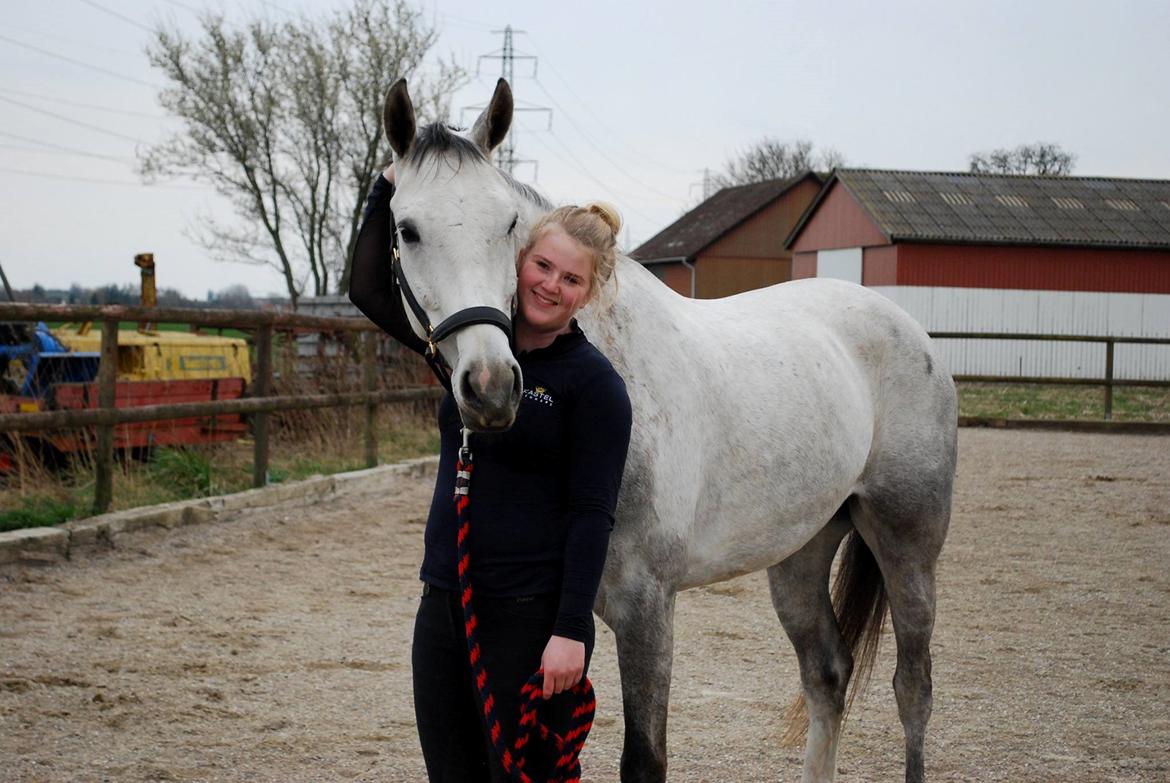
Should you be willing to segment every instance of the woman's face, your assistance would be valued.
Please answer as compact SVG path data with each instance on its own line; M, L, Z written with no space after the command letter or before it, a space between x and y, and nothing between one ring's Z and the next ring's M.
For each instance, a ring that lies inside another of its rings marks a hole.
M518 273L517 293L519 314L526 325L538 332L557 334L566 331L572 318L589 301L593 268L592 258L588 251L559 227L554 226L543 234L523 256Z

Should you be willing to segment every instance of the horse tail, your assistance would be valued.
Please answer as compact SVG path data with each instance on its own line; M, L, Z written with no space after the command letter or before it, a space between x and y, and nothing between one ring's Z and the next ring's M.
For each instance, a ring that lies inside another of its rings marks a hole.
M869 681L880 643L888 602L881 571L872 552L857 531L853 529L846 538L843 551L831 592L832 602L841 636L853 659L852 677L841 723L847 718L855 697L865 689ZM785 744L800 745L807 734L808 717L802 692L790 707L786 715Z

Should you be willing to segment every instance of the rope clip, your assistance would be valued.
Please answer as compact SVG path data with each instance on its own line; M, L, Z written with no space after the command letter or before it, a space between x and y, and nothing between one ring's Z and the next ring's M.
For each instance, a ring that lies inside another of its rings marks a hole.
M459 451L459 460L465 465L472 463L472 454L469 445L469 440L471 432L468 428L464 427L461 430L463 440L463 444Z

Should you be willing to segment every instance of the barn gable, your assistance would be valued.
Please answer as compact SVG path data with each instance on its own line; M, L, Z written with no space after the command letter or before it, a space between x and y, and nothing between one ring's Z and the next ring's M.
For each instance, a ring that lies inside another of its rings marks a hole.
M629 254L644 264L679 293L707 298L723 296L792 279L791 252L784 247L784 239L819 190L822 180L816 173L809 172L789 179L775 180L722 189Z

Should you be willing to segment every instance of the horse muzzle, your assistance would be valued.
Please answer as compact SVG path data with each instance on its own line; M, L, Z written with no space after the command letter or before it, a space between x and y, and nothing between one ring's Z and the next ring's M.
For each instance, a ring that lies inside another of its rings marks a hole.
M519 366L514 360L510 362L495 362L471 361L458 375L453 390L464 425L471 430L479 432L497 432L509 429L514 422L521 396L522 380Z

